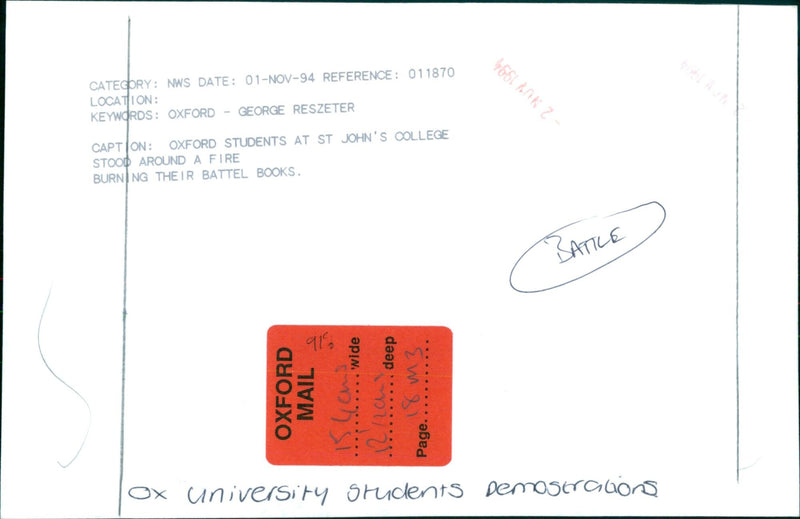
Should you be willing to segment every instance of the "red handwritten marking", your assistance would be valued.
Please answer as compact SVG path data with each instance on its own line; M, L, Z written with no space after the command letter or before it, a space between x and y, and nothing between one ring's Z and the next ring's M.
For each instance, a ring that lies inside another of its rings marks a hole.
M693 65L684 60L681 64L681 69L687 76L691 80L703 86L720 104L727 105L729 98L728 94L721 89L715 88L716 81L712 78L706 76L706 73L702 71L699 67ZM745 107L740 101L738 109L742 111ZM736 115L736 108L734 107L732 114ZM735 99L731 101L735 103Z
M515 82L519 79L519 74L507 64L504 64L504 58L500 58L495 64L494 69L502 80L511 86L515 86ZM544 103L540 96L535 92L533 87L528 85L527 80L514 89L517 93L523 96L528 100L530 105L535 109ZM560 125L559 121L550 117L545 117L545 114L550 114L554 112L553 106L548 105L546 109L539 114L541 118L547 120L551 120Z

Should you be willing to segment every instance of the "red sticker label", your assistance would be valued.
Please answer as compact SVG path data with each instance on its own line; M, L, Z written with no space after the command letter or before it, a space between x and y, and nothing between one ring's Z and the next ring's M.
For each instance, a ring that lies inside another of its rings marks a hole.
M452 332L446 327L424 326L338 326L276 325L269 329L267 339L267 357L266 456L270 463L278 465L354 465L445 466L451 460L452 392Z

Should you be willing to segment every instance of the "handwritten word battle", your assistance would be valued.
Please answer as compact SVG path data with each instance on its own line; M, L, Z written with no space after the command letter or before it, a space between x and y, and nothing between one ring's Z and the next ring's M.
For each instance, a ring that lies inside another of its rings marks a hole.
M665 221L666 211L660 203L654 201L604 217L596 217L580 220L554 230L528 248L517 261L511 271L510 284L516 291L528 293L545 291L570 283L598 270L634 250L655 234Z

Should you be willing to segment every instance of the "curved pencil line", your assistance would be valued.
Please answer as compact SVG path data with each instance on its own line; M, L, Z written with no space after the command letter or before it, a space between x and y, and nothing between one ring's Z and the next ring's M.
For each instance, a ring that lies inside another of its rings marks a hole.
M63 468L69 467L75 460L82 450L86 442L92 421L92 414L91 409L88 403L82 395L55 373L46 360L43 354L40 337L41 333L41 327L46 309L48 304L52 289L51 285L41 314L37 334L37 340L40 356L45 366L52 375L76 395L79 397L86 407L89 414L89 421L82 441L78 449L75 454L68 463L64 464L57 460L57 463Z
M761 455L757 460L749 465L742 467L738 470L743 471L752 467L760 461L761 457Z

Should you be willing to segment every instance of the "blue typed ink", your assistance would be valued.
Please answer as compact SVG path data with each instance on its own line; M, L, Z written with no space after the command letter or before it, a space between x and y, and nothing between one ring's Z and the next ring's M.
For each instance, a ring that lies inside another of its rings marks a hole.
M511 287L518 292L529 293L541 292L562 286L587 276L636 249L656 233L665 221L666 211L660 203L654 201L604 217L598 217L580 220L557 229L535 243L523 253L512 268L509 280Z

